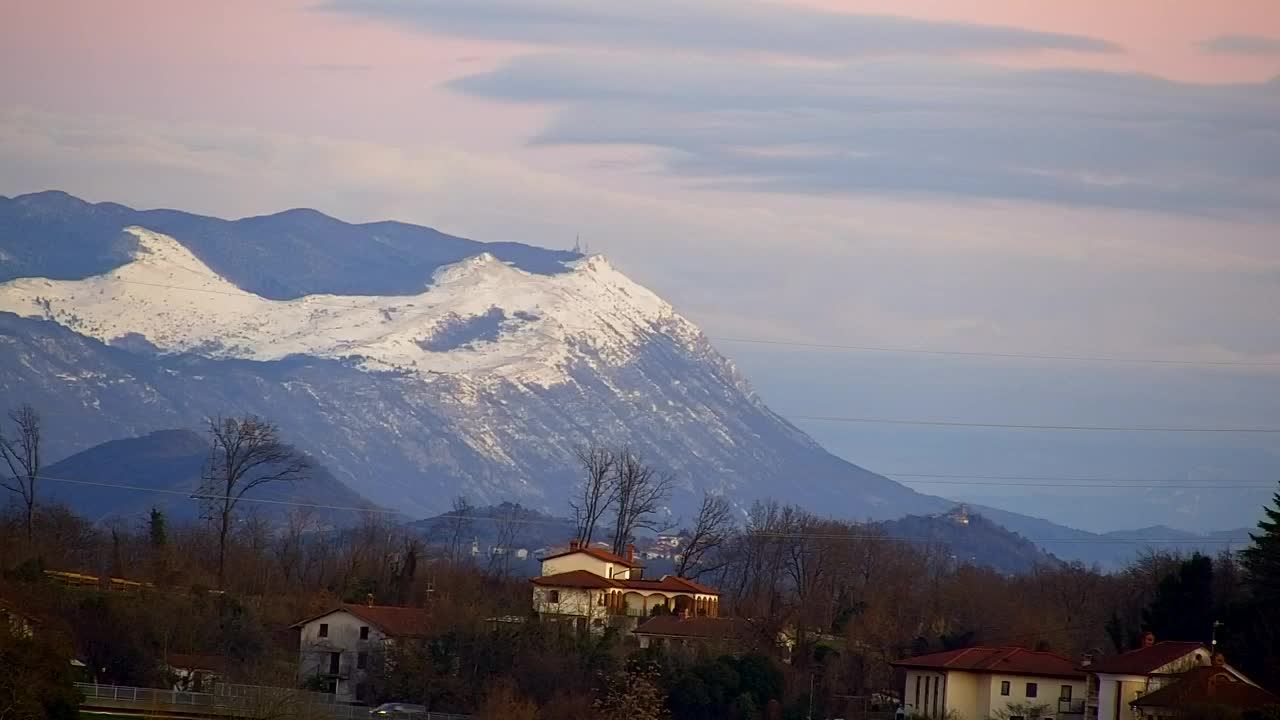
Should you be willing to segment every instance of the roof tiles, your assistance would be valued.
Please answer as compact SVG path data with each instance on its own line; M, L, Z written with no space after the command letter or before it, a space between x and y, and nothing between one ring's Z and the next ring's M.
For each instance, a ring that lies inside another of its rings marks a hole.
M941 670L949 670L979 673L995 673L1070 678L1084 678L1084 673L1076 669L1072 661L1054 653L1032 651L1016 647L975 647L908 658L892 664L899 667Z

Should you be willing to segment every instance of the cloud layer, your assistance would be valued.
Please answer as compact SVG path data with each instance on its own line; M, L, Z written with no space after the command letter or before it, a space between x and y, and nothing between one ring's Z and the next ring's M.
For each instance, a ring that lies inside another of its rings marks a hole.
M1275 55L1280 56L1280 37L1272 37L1243 34L1228 34L1214 37L1204 42L1202 46L1205 50L1215 53L1242 55Z
M1021 70L951 61L895 60L859 62L835 67L582 52L523 56L496 70L456 81L458 91L488 98L564 105L564 111L534 141L551 144L639 145L658 148L669 171L726 187L802 193L922 193L1198 213L1234 210L1269 212L1280 205L1280 93L1274 85L1205 85L1178 83L1147 76L1078 70Z
M954 22L938 22L890 16L848 14L748 0L651 0L643 3L624 0L544 0L534 3L523 0L329 0L317 6L325 10L366 17L403 26L456 35L526 43L621 48L660 48L712 52L748 52L822 58L837 58L883 53L948 54L969 52L1061 50L1093 53L1119 51L1107 41L1079 35L1034 31L1004 26Z

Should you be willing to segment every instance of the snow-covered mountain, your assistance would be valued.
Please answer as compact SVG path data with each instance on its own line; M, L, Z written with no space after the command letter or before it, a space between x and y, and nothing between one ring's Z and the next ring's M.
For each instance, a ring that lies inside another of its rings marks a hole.
M443 510L457 493L483 504L511 500L560 513L577 475L570 451L585 442L627 443L679 479L673 511L680 514L705 487L722 488L744 505L755 499L774 498L849 517L878 519L946 509L948 502L915 492L831 455L765 406L702 333L661 299L613 268L606 259L506 243L487 245L396 222L352 225L304 209L235 221L81 201L58 192L0 199L0 314L0 365L2 396L31 402L46 411L50 451L64 456L101 442L174 427L196 427L205 415L253 412L269 418L352 488L378 504L420 514Z
M659 329L667 340L687 350L700 340L699 331L662 300L613 269L601 255L570 262L565 273L550 276L525 272L486 252L436 270L419 294L400 296L307 295L293 300L271 300L243 290L220 276L174 238L133 225L123 230L138 240L130 261L111 271L79 280L19 279L0 285L0 310L52 321L105 343L144 341L162 353L192 353L214 358L272 361L296 355L352 360L367 371L404 371L428 383L445 374L463 376L476 386L491 387L506 382L550 387L572 381L569 374L576 362L624 367Z

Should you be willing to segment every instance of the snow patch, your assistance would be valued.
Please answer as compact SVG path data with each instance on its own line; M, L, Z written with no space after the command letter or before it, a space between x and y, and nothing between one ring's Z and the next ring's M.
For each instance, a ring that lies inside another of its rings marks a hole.
M620 365L630 361L645 344L660 334L685 347L695 348L702 334L658 296L618 272L602 255L591 256L571 263L569 272L545 276L526 272L485 253L437 270L429 287L415 296L312 295L288 301L270 300L241 289L212 270L174 238L136 226L125 229L139 240L131 262L102 275L71 281L25 278L0 284L0 311L53 320L76 332L134 350L268 361L298 355L350 360L369 372L391 370L423 376L459 375L482 387L503 380L547 386L571 381L569 370L575 364Z

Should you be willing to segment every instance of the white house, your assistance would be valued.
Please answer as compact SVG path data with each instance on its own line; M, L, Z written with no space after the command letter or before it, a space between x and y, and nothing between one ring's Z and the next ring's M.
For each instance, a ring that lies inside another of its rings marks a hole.
M980 720L997 715L1029 720L1034 717L1068 720L1083 718L1087 685L1086 675L1077 669L1071 660L1053 653L1032 651L1015 647L977 647L908 658L892 664L907 671L903 699L907 714L939 719Z
M369 673L388 643L424 637L429 627L429 615L426 609L376 605L343 604L326 612L295 624L292 628L299 629L299 680L304 681L317 679L324 690L333 694L338 702L360 702L366 700Z
M1212 665L1213 659L1210 649L1198 642L1156 641L1154 635L1146 633L1141 648L1125 653L1094 660L1081 668L1089 673L1088 707L1087 720L1137 720L1143 715L1134 704L1137 699L1160 690L1177 681L1180 676L1193 669ZM1253 685L1243 674L1223 662L1222 672L1246 684Z
M541 558L542 575L531 579L533 609L545 619L574 621L579 628L603 628L611 618L648 618L658 606L671 613L708 617L718 616L719 592L689 579L670 576L650 580L642 577L643 568L635 562L634 548L629 546L626 558L598 548L585 547L575 539L567 550Z

